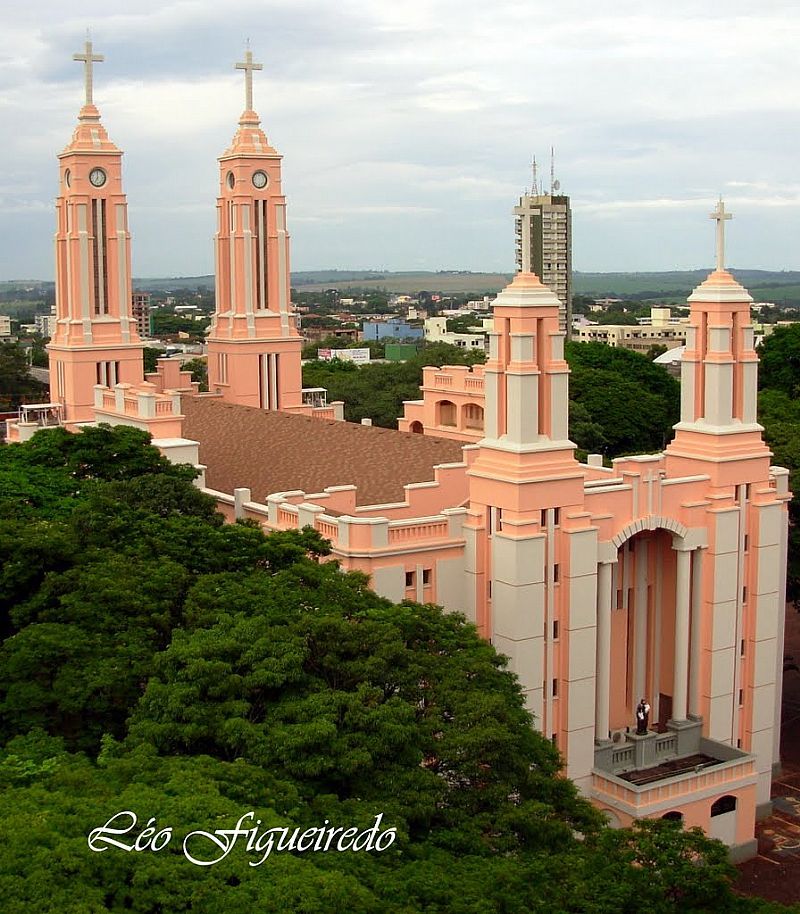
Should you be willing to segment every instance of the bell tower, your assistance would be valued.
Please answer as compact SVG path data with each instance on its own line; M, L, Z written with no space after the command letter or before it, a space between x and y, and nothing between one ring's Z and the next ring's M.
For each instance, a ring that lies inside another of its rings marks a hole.
M731 217L721 199L710 217L716 221L716 267L687 299L691 307L686 349L682 361L682 397L680 422L675 426L675 438L666 449L668 474L677 476L697 472L700 465L709 474L714 487L767 480L771 453L762 439L762 428L757 421L757 377L758 359L754 346L754 333L750 318L751 296L724 267L724 225Z
M584 497L584 474L574 455L575 446L568 438L568 367L564 357L564 333L559 326L559 300L523 262L523 269L495 299L489 357L485 369L485 434L468 469L470 513L463 529L467 540L466 574L474 604L467 606L468 615L510 661L510 668L518 675L528 708L535 714L538 728L551 737L557 728L551 694L545 690L556 674L553 642L550 634L563 597L558 587L560 568L566 568L567 546L559 535L568 510L581 510ZM563 625L567 617L566 608L559 617Z
M221 393L225 401L272 410L302 409L301 340L290 307L289 236L287 231L286 202L281 186L281 156L270 145L253 108L252 73L263 68L247 49L244 61L234 65L245 73L245 108L231 145L220 158L220 189L217 205L218 228L215 236L216 308L208 338L209 390Z
M121 152L109 138L93 101L93 65L105 58L93 53L92 42L87 39L83 53L73 55L73 59L84 63L85 97L70 144L59 154L60 188L56 204L56 325L49 347L51 401L62 405L66 427L93 420L94 385L137 384L143 381L143 348L131 310L131 261L126 199L122 185Z

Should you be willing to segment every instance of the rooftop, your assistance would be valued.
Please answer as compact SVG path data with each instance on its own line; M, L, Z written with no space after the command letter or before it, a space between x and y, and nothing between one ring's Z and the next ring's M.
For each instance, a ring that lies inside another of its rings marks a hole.
M327 486L356 485L358 505L384 504L403 500L405 484L434 481L433 466L462 461L461 443L454 440L344 422L324 420L227 403L215 397L184 396L181 405L185 415L184 436L199 442L199 459L206 467L206 486L230 494L238 487L250 488L254 499L261 500L271 493L294 490L321 492Z

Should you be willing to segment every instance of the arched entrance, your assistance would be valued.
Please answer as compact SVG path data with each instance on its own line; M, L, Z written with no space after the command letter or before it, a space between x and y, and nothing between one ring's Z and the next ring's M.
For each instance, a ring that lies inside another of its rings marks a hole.
M632 523L614 539L614 559L606 559L598 568L596 738L621 742L637 729L636 709L643 698L647 705L647 730L665 734L670 723L682 722L683 727L690 726L690 717L699 721L700 603L700 576L699 549L689 549L686 544L687 529L674 520L659 518L663 525L643 529L641 521Z
M611 571L611 646L609 723L612 734L636 728L636 709L642 698L649 704L648 729L664 732L672 713L672 674L675 633L675 557L671 532L658 529L638 533L624 542L617 550L617 561Z

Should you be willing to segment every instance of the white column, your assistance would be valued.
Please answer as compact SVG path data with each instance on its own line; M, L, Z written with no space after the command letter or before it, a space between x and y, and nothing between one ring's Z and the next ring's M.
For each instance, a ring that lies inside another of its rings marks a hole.
M640 699L645 696L646 684L647 638L647 576L648 546L646 541L638 540L635 546L635 629L634 652L634 699L637 704Z
M597 665L595 724L595 740L608 740L609 730L611 639L612 573L612 563L600 563L598 567L597 584Z
M676 580L675 631L673 694L672 720L683 721L687 719L687 688L689 641L690 573L691 551L680 547L676 552L677 559Z
M700 548L693 550L691 564L691 617L689 683L688 707L690 717L697 718L701 717L700 670L702 623L702 553Z

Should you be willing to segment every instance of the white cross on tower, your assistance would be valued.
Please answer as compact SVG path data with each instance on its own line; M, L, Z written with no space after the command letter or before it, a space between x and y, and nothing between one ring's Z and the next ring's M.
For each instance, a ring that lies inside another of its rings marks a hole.
M245 71L245 79L246 101L245 110L249 111L253 109L252 81L252 71L264 69L262 64L253 62L252 53L248 48L245 55L245 61L236 63L234 67Z
M73 54L73 60L84 62L85 80L85 106L93 105L93 62L104 62L104 55L96 55L92 53L92 43L87 37L84 53L80 54Z
M717 223L716 236L716 271L724 271L724 225L725 221L732 219L732 214L726 212L724 202L720 196L714 212L709 214L709 218L715 219Z

